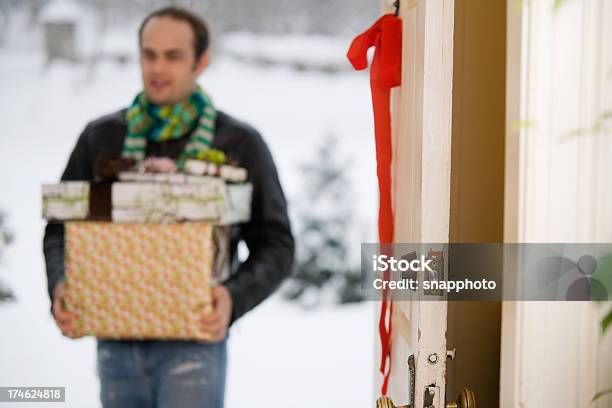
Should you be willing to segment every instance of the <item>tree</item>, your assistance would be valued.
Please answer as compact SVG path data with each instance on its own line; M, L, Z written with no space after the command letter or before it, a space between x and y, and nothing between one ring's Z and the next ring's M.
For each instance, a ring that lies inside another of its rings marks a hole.
M5 249L13 240L13 235L7 230L5 222L6 218L6 214L0 211L0 259L1 259ZM0 279L0 303L3 302L14 300L15 298L13 293L7 285Z
M300 198L291 204L295 209L297 232L296 236L297 248L297 258L295 271L284 292L285 298L298 301L308 308L327 301L338 303L349 303L363 300L360 288L360 274L359 261L355 262L350 250L352 229L355 225L353 214L354 199L347 173L350 169L350 164L340 162L337 156L338 150L338 141L334 136L328 136L319 148L316 157L308 163L300 166L305 186Z

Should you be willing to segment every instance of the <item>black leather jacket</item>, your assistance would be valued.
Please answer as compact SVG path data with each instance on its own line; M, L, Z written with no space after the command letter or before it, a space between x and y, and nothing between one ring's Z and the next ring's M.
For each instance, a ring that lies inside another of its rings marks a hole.
M222 112L218 112L213 147L221 150L248 170L248 179L253 185L252 217L250 222L232 226L230 249L231 262L230 277L224 283L231 294L233 301L232 323L269 296L291 272L294 254L294 242L287 213L287 205L272 157L264 141L256 130ZM90 122L81 134L73 151L61 180L93 180L93 164L99 154L120 157L126 133L125 109ZM43 245L48 281L48 291L52 301L54 286L64 278L64 228L62 223L48 223L45 230ZM149 142L147 146L147 155L177 158L188 140L186 136L180 139L157 143ZM237 258L237 246L240 240L244 240L249 250L249 257L241 264Z

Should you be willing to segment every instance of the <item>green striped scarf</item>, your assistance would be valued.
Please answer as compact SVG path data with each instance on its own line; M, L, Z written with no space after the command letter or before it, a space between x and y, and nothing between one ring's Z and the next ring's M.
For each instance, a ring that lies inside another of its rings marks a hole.
M191 95L187 101L171 105L158 106L149 102L143 92L137 95L133 103L127 111L126 116L128 129L123 149L122 156L128 158L132 158L138 161L144 160L148 141L159 142L180 138L191 132L190 139L176 163L180 169L187 158L195 157L201 152L210 149L214 136L217 112L209 96L198 86L197 90Z

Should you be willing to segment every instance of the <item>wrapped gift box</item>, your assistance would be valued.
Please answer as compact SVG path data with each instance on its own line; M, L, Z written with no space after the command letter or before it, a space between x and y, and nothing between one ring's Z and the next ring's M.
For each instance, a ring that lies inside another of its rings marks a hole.
M204 175L217 176L229 182L238 183L245 182L247 179L247 170L241 167L228 165L218 165L198 160L189 159L185 161L184 170L187 173L195 175Z
M251 183L230 184L217 177L177 174L155 174L123 173L124 179L135 180L134 176L139 176L143 181L106 182L102 183L70 182L43 186L43 218L52 221L83 220L96 221L111 221L119 223L154 223L199 222L204 221L225 225L248 222L250 219L253 188Z
M112 218L113 222L130 223L162 223L184 221L218 221L221 217L224 206L225 195L226 191L225 184L221 179L211 178L207 182L199 183L183 183L185 184L123 182L113 183L112 190Z
M162 223L186 221L208 221L225 225L248 222L251 215L252 183L228 184L217 178L202 176L188 176L187 182L183 184L121 182L112 184L112 221L120 223Z
M239 184L228 184L226 187L226 191L222 215L220 220L220 224L228 225L231 224L244 223L249 221L251 217L251 208L252 192L253 188L251 183L243 183Z
M232 166L221 166L219 171L220 173L220 177L227 181L239 183L237 182L245 182L247 179L247 173L246 169L238 167Z
M89 182L71 181L57 184L46 184L42 186L43 200L42 208L43 218L50 220L79 220L87 218L89 213L89 199L90 191Z
M95 336L99 338L149 339L182 339L205 340L209 337L198 328L198 316L211 311L211 285L213 267L223 269L216 258L218 253L228 252L226 242L220 249L214 239L214 226L208 223L144 224L120 224L104 222L66 222L65 227L65 268L67 288L67 308L77 313L76 329L78 334ZM228 236L220 230L220 239L225 240Z
M131 171L133 172L121 172L117 175L119 180L125 182L152 182L175 183L179 184L187 182L187 175L180 173L140 173Z

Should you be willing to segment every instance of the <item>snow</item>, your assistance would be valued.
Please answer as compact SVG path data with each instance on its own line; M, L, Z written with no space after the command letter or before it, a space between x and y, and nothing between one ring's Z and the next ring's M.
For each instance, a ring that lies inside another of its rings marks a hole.
M40 185L58 179L79 133L88 121L129 104L139 89L138 65L103 62L94 67L56 62L46 67L42 49L6 46L0 49L0 175L0 207L8 212L8 222L16 237L0 266L0 274L15 291L18 302L0 306L0 386L67 386L67 407L97 407L99 387L95 371L95 341L90 338L70 340L60 335L50 316L41 245L44 223L41 218ZM373 403L374 306L369 302L351 306L327 306L307 312L274 296L233 325L230 336L226 407L265 406L269 408L327 406L366 406ZM201 84L209 91L218 107L250 123L260 131L269 145L290 203L295 201L302 188L298 164L315 154L317 144L328 132L337 135L340 141L335 152L341 159L352 159L351 175L356 214L367 224L350 238L350 245L357 248L362 241L372 240L377 203L372 118L367 74L347 72L330 75L313 72L296 72L284 67L261 67L242 64L219 53L214 63L201 79ZM318 54L318 44L303 48L308 39L287 38L283 40L288 53ZM258 43L255 39L242 34L235 47ZM341 40L332 47L344 52L345 42Z
M247 32L237 32L224 36L220 42L220 49L227 54L251 60L268 61L283 64L292 64L301 66L320 67L335 67L339 69L351 69L350 64L345 56L348 49L349 39L343 41L336 38L320 35L305 36L301 35L287 35L283 36L271 35L262 35L254 36Z
M82 15L82 10L78 3L72 0L53 0L46 5L41 12L40 17L40 21L47 23L54 23L77 22Z
M113 30L103 37L101 45L99 46L100 52L103 56L111 56L128 57L126 58L137 60L138 52L138 43L133 39L137 38L137 27L132 27L131 29Z

